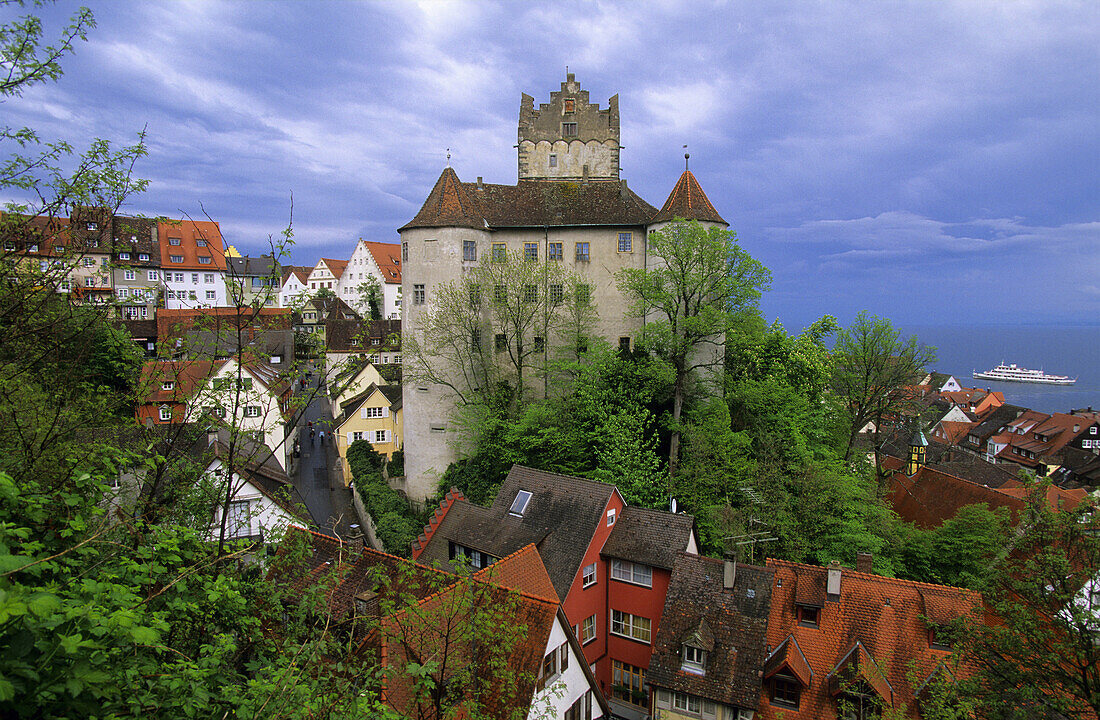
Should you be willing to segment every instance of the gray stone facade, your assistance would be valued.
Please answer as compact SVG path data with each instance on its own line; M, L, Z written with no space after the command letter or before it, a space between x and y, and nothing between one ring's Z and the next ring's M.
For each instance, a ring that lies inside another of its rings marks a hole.
M533 96L522 94L518 130L518 179L550 179L554 180L619 179L619 147L620 127L617 95L611 97L607 108L602 110L597 103L589 103L589 91L582 91L571 72L559 91L551 92L551 100L535 109Z

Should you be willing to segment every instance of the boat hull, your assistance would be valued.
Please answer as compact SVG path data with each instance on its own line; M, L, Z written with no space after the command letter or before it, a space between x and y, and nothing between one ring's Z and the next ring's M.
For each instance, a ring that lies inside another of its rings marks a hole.
M1075 384L1077 378L1037 378L1015 377L1007 377L997 374L977 372L971 376L975 379L988 380L1000 382L1013 382L1035 384L1067 386Z

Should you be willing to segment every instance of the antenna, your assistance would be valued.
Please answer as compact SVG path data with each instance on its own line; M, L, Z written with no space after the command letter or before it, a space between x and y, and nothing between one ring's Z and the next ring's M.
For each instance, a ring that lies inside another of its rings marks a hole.
M447 166L449 169L450 165L451 155L450 148L447 148L446 156Z
M689 163L690 153L685 152L684 156L685 160L685 171L689 171ZM687 144L683 145L683 149L687 150Z

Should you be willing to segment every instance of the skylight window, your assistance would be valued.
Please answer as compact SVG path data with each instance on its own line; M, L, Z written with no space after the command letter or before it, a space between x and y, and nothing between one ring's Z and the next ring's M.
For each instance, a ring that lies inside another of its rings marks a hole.
M529 502L532 496L531 492L523 490L520 490L509 510L509 514L522 517Z

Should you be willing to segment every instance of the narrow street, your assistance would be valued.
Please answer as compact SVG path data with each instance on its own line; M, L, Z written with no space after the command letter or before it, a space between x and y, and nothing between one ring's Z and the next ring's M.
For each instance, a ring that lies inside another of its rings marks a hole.
M310 513L317 522L319 531L328 535L346 537L349 526L359 522L352 507L351 491L334 482L333 468L336 460L336 452L332 435L332 420L331 407L323 388L318 391L317 386L324 374L315 371L305 391L316 394L303 413L299 433L301 453L297 475L294 482ZM309 423L312 423L315 438L310 439ZM323 444L320 435L322 430L325 436Z

